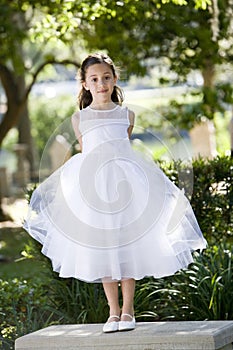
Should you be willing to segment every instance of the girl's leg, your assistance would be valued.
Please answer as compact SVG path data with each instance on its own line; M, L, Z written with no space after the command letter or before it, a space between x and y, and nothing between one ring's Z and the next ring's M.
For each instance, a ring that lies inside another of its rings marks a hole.
M118 282L112 282L106 283L108 282L103 282L103 286L108 303L110 310L109 312L110 316L113 315L120 316L120 309L118 295ZM119 321L119 319L112 318L108 321Z
M127 280L123 280L121 281L121 285L123 300L122 314L128 314L133 316L134 314L134 304L135 284L135 280L133 279L129 279ZM131 318L128 316L122 316L121 319L123 321L131 321Z

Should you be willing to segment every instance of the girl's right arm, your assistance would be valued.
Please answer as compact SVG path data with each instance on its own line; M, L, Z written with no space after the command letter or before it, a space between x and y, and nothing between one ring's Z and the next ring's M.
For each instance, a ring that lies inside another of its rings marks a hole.
M72 115L71 120L74 131L76 137L80 145L81 153L82 151L82 135L79 129L80 117L80 113L78 112L76 112Z

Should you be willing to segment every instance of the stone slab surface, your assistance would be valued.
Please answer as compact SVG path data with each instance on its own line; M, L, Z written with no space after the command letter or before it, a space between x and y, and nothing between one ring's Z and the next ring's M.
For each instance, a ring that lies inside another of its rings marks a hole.
M126 332L120 332L105 334L102 331L102 324L62 325L48 327L24 336L16 340L15 349L18 350L51 350L49 349L58 350L122 350L233 350L233 321L194 321L192 322L155 322L137 323L135 330Z

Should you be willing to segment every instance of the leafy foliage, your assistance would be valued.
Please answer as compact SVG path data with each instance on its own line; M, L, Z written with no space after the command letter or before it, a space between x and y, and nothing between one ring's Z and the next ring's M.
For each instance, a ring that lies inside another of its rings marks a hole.
M35 141L36 147L39 153L39 157L41 158L43 152L46 144L56 130L66 119L70 118L74 111L74 101L73 97L65 96L59 96L59 98L53 99L48 100L44 98L36 98L37 103L35 103L35 98L30 100L30 110L32 125L32 134Z
M206 238L217 245L219 242L224 241L232 240L233 236L233 185L232 181L233 175L233 159L228 157L224 157L220 158L216 158L211 161L207 162L203 160L196 161L193 163L194 175L194 187L193 196L191 202Z
M228 1L221 2L220 6L219 27L220 31L218 43L211 40L212 31L209 24L212 20L210 0L188 0L118 1L103 0L99 1L68 1L56 0L48 2L35 0L31 1L10 1L2 0L0 7L0 19L1 23L0 42L1 47L0 60L0 75L7 98L8 110L0 125L0 144L10 129L18 124L23 110L26 110L27 100L33 85L44 68L52 64L74 64L79 66L84 47L93 50L107 50L123 67L123 78L125 79L132 73L139 75L145 74L148 66L153 66L156 58L163 56L170 58L171 68L177 71L181 77L185 76L191 69L196 68L202 69L227 60L230 56L231 46L230 40L226 46L218 44L229 36L229 10ZM30 140L23 141L31 147ZM33 157L33 152L28 157Z
M209 247L203 253L194 253L194 262L190 267L171 276L161 279L148 278L137 282L135 298L135 308L137 319L141 321L160 320L228 320L233 318L233 275L232 270L233 259L232 236L233 194L232 181L233 161L229 156L212 160L204 160L200 159L193 162L194 185L192 200L192 205L204 235L208 241ZM26 246L23 254L25 258L38 260L46 273L46 279L15 279L11 281L0 280L0 343L7 350L13 348L13 343L15 338L27 333L52 324L105 322L108 312L107 304L101 284L89 284L73 279L61 279L51 271L51 262L40 253L40 245L32 239L32 243ZM188 168L180 163L166 165L162 163L161 165L171 180L178 184L179 174Z
M50 285L49 289L52 296L49 309L59 317L59 323L98 323L105 322L108 316L108 309L102 285L100 284L92 284L79 281L73 278L61 279L55 276Z
M160 83L183 83L187 81L187 77L190 72L197 71L203 76L203 87L199 86L194 93L199 94L199 102L191 106L179 104L174 101L167 112L170 120L182 119L179 122L189 128L196 122L200 121L203 116L212 119L216 111L223 111L226 107L226 103L232 103L232 89L228 81L219 83L216 76L216 67L232 61L233 44L232 39L232 7L229 0L218 2L218 9L219 13L216 29L212 24L216 22L214 17L213 2L209 1L205 3L198 2L201 8L197 9L193 1L186 1L186 6L176 6L172 1L134 1L120 2L104 1L106 5L106 11L94 16L92 29L86 26L86 35L87 47L93 50L97 49L107 50L122 67L122 79L126 80L130 74L144 75L155 65L160 68ZM174 76L169 76L171 71L175 72ZM185 3L177 1L181 5ZM110 36L109 32L115 34Z
M199 159L192 162L193 179L193 183L188 182L181 183L180 186L184 186L188 194L192 195L191 200L191 204L203 233L207 240L211 244L218 244L225 241L232 240L233 236L233 185L232 181L233 175L233 159L229 157L217 157L212 160ZM162 163L161 165L171 180L177 184L179 183L179 176L185 180L185 172L182 176L182 172L191 171L187 165L177 162L168 166Z
M33 173L34 163L34 155L32 138L30 134L30 125L27 110L27 102L33 86L41 73L46 66L55 64L79 66L81 41L79 44L79 50L72 50L73 46L70 42L77 42L77 38L80 34L78 22L73 15L73 9L72 4L75 4L75 9L80 15L82 3L78 2L64 1L58 0L50 2L33 0L33 1L10 1L3 0L0 5L0 19L1 23L0 40L1 51L0 56L0 77L2 86L7 99L6 106L6 111L0 123L0 145L2 143L9 130L14 127L18 126L19 134L19 142L28 144L27 157L30 161L31 173Z
M224 118L224 115L227 105L231 105L233 102L233 90L232 86L228 83L221 83L223 84L218 84L213 88L205 88L204 86L202 90L198 89L194 89L188 94L183 95L184 98L189 95L194 98L197 102L190 103L186 103L175 100L171 100L168 106L164 106L158 107L158 112L163 115L165 115L167 120L177 127L182 129L189 130L193 128L196 124L207 118L211 120L215 119L216 112L221 114L221 117Z
M145 60L155 58L165 57L169 58L171 68L177 72L181 79L192 69L202 69L206 66L211 70L214 64L223 62L229 58L232 46L229 40L229 47L224 47L222 41L231 35L229 31L231 18L230 6L229 1L219 2L219 26L218 41L212 40L212 31L211 24L213 19L212 16L211 6L205 11L206 5L210 5L210 1L203 2L199 1L199 5L204 4L197 10L194 1L177 1L176 4L182 5L186 2L186 6L177 6L171 1L136 1L114 2L104 0L105 10L96 15L92 15L94 29L88 30L86 36L88 47L94 49L97 47L101 49L106 49L115 57L127 65L128 70L137 74L145 72ZM109 33L114 33L114 37L109 35ZM102 3L100 0L100 7Z
M4 349L13 349L14 339L25 334L36 330L41 327L44 327L50 323L53 317L53 313L47 311L47 287L39 280L33 283L22 279L15 279L11 281L6 281L0 280L0 345L2 345Z
M232 271L233 257L233 251L232 247L228 249L222 244L220 245L211 247L202 254L195 253L195 261L188 269L180 271L173 276L155 281L151 280L145 284L141 285L142 290L146 287L148 291L147 298L151 300L151 310L143 314L161 320L177 320L182 321L195 320L231 320L233 317L233 302L232 298L233 288L233 275Z

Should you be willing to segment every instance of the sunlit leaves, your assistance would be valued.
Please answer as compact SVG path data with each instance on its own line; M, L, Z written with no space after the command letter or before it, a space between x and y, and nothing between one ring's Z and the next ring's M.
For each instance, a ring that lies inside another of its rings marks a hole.
M90 27L98 18L104 17L108 20L118 18L118 20L124 22L136 19L140 22L140 16L147 12L142 9L146 6L146 2L127 0L117 1L103 0L95 1L91 0L87 1L59 0L47 1L43 0L19 1L14 0L12 1L2 0L0 7L0 40L2 51L2 60L4 51L7 56L7 51L10 45L11 50L18 52L14 42L21 43L25 40L36 42L45 43L49 41L61 40L67 42L80 36L85 36L85 29ZM171 2L179 6L183 5L187 5L187 0L154 0L150 2L154 7ZM200 8L206 7L210 0L193 0L193 6ZM15 16L21 18L20 23L15 21Z
M196 8L200 8L204 10L206 10L209 4L210 6L212 2L211 0L195 0Z
M179 6L186 5L187 5L187 1L185 0L173 0L171 1L177 5L181 5ZM162 3L165 4L171 2L170 0L162 0Z

